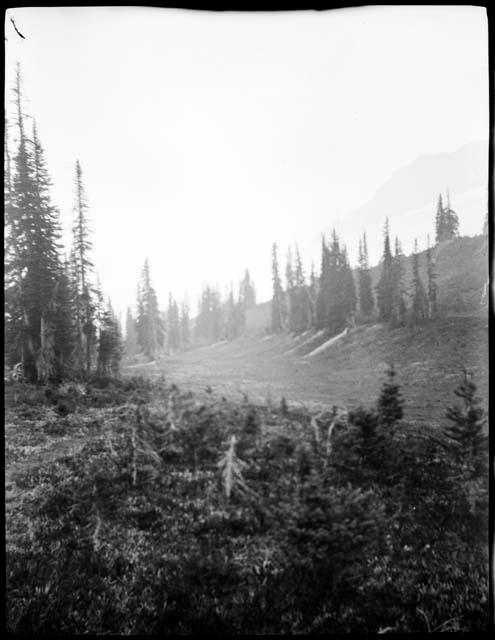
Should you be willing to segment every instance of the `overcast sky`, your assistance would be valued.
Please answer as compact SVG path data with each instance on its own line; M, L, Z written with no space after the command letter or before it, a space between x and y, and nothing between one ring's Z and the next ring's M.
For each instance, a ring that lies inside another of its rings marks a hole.
M236 284L247 267L256 283L260 300L271 297L270 247L276 240L284 258L287 245L297 240L303 248L315 234L367 201L389 175L421 154L452 151L468 142L488 138L488 72L486 11L478 7L407 7L375 7L322 12L222 13L146 8L25 8L8 10L6 20L7 113L12 112L11 88L15 62L21 63L27 112L35 116L54 184L53 195L67 230L72 220L74 163L79 158L88 195L96 266L105 291L119 311L135 303L136 284L145 258L150 260L152 276L163 308L169 291L181 299L186 292L194 311L201 283ZM10 22L11 15L25 39L19 38ZM304 255L307 270L311 257L319 264L319 256ZM343 238L349 245L357 242L358 229L355 238Z

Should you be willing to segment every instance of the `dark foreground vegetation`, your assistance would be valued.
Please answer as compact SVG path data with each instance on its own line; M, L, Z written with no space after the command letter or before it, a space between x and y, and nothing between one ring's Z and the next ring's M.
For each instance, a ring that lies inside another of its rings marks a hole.
M463 631L488 628L487 452L483 413L475 397L475 386L467 376L457 390L459 406L449 409L444 431L410 425L402 414L400 392L392 369L373 408L359 408L338 420L331 411L316 417L283 401L276 407L230 402L207 391L199 398L162 382L133 378L45 387L8 383L6 387L7 413L7 479L19 491L7 507L7 629L14 634L290 633ZM30 444L74 438L77 431L80 448L33 464L22 462Z

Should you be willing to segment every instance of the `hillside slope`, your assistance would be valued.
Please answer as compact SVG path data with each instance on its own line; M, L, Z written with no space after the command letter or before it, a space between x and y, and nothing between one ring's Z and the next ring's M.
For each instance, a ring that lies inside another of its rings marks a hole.
M483 288L488 278L488 238L484 235L479 235L472 237L461 237L439 244L433 248L433 257L436 262L435 270L437 274L438 302L441 313L449 315L479 309ZM247 330L252 333L265 333L270 330L271 316L271 304L269 301L257 305L247 313ZM404 260L404 272L405 282L408 286L412 279L412 256L407 256ZM420 273L426 285L426 250L419 253ZM381 270L380 264L372 268L373 287L377 284Z
M231 342L223 342L162 359L158 362L129 369L129 373L155 376L165 374L168 380L193 390L210 388L216 394L240 398L245 394L255 401L265 402L268 398L278 404L283 395L289 403L302 403L311 408L335 404L353 407L375 403L388 363L393 362L398 371L404 397L406 415L413 421L428 421L436 425L444 422L445 407L456 400L453 391L461 380L463 366L473 372L481 396L486 401L488 397L488 324L486 310L482 317L462 316L444 318L413 330L405 328L390 330L380 325L363 326L351 331L340 340L314 357L305 357L316 346L326 340L322 333L311 340L310 334L296 337L288 335L264 336L247 336Z

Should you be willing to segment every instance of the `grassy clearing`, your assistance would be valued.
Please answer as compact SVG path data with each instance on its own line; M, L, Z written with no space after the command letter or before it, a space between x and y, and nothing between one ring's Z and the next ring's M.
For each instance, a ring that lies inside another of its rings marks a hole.
M351 415L349 428L338 431L329 443L327 415L314 422L307 410L230 401L208 391L198 396L161 382L135 378L70 388L41 389L15 384L7 387L7 627L12 634L264 633L375 632L388 628L399 631L485 629L487 621L486 493L483 484L464 483L456 458L427 424L418 433L405 423L398 424L393 436L377 428L367 412Z
M320 335L302 340L289 336L274 336L267 340L262 337L246 337L208 349L194 350L166 358L156 363L135 368L128 372L151 376L165 374L183 387L197 392L211 386L216 393L241 400L244 393L261 404L269 396L277 402L284 396L293 402L303 404L313 409L334 404L352 407L374 403L379 391L382 374L390 362L394 363L399 373L409 419L441 425L446 407L454 400L453 389L460 378L464 366L472 371L482 397L488 399L488 326L486 317L448 317L415 329L389 329L379 325L365 325L353 330L326 351L311 358L303 357L327 340L328 336Z

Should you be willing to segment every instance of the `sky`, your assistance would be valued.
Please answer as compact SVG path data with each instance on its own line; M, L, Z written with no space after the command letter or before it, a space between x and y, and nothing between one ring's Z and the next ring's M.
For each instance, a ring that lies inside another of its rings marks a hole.
M320 256L307 253L317 232L337 222L371 198L392 173L422 154L452 151L471 141L488 139L488 45L486 10L470 6L373 7L324 11L225 13L138 7L14 8L6 12L6 116L13 120L12 84L16 62L21 64L26 113L35 117L53 183L53 202L59 207L67 244L73 214L75 161L80 160L88 198L94 261L104 291L119 313L135 305L136 287L145 258L149 259L152 278L163 309L170 292L181 301L185 296L194 312L201 287L208 282L218 286L223 294L232 282L235 288L247 268L254 280L260 302L271 297L271 244L277 242L282 263L288 246L298 241L306 270ZM10 21L11 16L25 39L18 37Z

